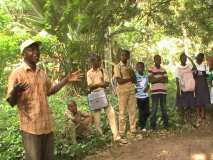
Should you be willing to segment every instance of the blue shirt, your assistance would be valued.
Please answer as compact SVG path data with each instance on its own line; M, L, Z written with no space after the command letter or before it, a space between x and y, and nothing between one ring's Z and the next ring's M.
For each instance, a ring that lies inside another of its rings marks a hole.
M148 79L148 75L141 75L138 73L136 73L136 78L137 82L136 87L137 92L136 93L136 98L138 98L143 99L148 98L148 93L143 91L147 88L149 82Z

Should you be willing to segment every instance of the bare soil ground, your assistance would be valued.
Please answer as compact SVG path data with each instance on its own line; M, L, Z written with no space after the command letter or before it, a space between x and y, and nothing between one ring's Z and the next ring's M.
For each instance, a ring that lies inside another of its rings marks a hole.
M130 140L129 145L119 146L113 145L104 151L97 152L97 154L92 156L87 157L86 160L213 160L213 124L212 121L209 125L205 125L195 129L191 129L186 131L183 128L183 132L177 131L179 132L169 131L161 131L150 133L142 134L145 138Z

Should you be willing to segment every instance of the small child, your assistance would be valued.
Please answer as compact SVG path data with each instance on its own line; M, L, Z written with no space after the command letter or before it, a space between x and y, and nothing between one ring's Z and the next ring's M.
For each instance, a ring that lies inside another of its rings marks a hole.
M77 106L75 101L71 101L68 106L66 111L65 112L65 116L74 123L76 131L76 135L77 139L79 137L86 137L90 135L90 127L93 121L93 119L91 115L89 113L85 112L81 112L77 110Z
M137 104L139 111L139 126L142 131L146 131L145 126L146 128L146 123L150 113L149 106L149 95L148 97L149 84L148 75L144 74L144 63L142 62L138 62L136 65L136 71L137 69L136 76L136 82L137 80L136 89L137 93L136 91Z

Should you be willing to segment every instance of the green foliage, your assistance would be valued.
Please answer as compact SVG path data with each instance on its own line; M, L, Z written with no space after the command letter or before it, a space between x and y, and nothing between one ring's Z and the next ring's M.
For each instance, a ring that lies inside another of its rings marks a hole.
M7 76L9 71L11 67L10 63L11 64L19 62L16 60L21 56L19 53L19 43L20 43L22 39L27 37L27 35L17 35L11 36L5 35L0 33L1 34L0 39L0 75L0 84L1 96L0 94L1 98L3 96L1 95L5 93L3 89L4 89L6 80L7 80Z
M7 26L11 21L11 17L4 12L4 11L0 9L0 31L4 31L7 27Z
M17 112L15 108L11 108L8 104L4 103L3 103L1 104L0 105L0 128L0 159L4 160L8 160L23 159L23 149L21 139L21 137L18 125L17 116Z
M82 139L78 144L74 144L66 137L64 132L65 122L64 112L70 99L69 97L67 100L62 99L62 97L65 97L65 92L61 91L56 95L49 98L49 104L52 109L55 122L55 153L56 159L81 159L87 155L94 153L98 150L106 146L106 144L111 142L111 133L108 125L106 119L106 115L102 115L102 127L105 134L103 137L98 136L93 128L91 136L87 139ZM14 108L10 107L6 102L0 103L0 153L1 151L0 158L2 160L20 160L24 159L23 145L21 140L21 136L18 125L19 123L17 120L17 111L16 107ZM88 111L87 101L86 97L75 97L71 98L76 101L78 105L78 109L84 111Z
M0 3L0 101L4 95L8 75L15 66L15 64L20 62L19 45L23 40L33 37L34 39L42 41L42 52L40 65L45 69L52 79L56 79L72 70L81 69L84 74L88 68L88 57L91 52L97 52L107 62L111 63L115 58L120 47L132 50L133 63L136 61L145 61L146 69L153 64L153 55L158 54L162 56L165 67L168 71L170 81L169 85L168 104L168 109L170 117L170 122L173 128L179 127L175 104L175 82L173 78L174 67L178 61L178 56L186 47L189 51L189 53L193 58L196 53L201 51L211 54L210 50L212 46L213 25L212 21L213 17L213 4L211 0L145 0L141 1L127 0L72 0L68 1L54 0L41 0L37 1L29 0L2 0ZM106 134L103 138L98 137L93 128L93 133L89 140L85 139L76 144L72 144L64 134L64 110L72 95L84 94L86 91L86 84L85 80L68 87L57 95L50 98L50 105L53 110L56 128L55 135L55 141L56 147L55 154L58 159L68 159L72 158L79 159L93 152L111 142L111 135L105 114L102 115L102 127ZM14 160L23 159L23 151L20 133L18 128L17 113L16 109L9 107L4 101L0 106L0 159ZM73 97L77 102L81 110L88 111L87 101L85 96ZM118 110L117 97L111 95L110 99L117 112ZM157 121L161 124L160 116ZM185 35L183 29L185 28Z
M29 33L30 36L38 34L42 29L54 36L48 40L53 39L54 47L50 45L45 45L44 47L50 59L45 56L46 61L55 61L50 64L52 70L56 64L60 71L58 76L54 72L54 77L63 75L71 70L80 69L85 73L88 68L88 57L91 52L96 52L109 62L114 61L119 47L130 49L133 54L132 59L139 60L147 61L149 65L152 60L150 55L159 54L168 59L166 63L175 61L172 58L180 52L185 48L189 49L190 55L193 55L200 51L205 52L209 51L211 46L212 28L212 2L208 0L179 0L175 1L169 0L157 0L131 1L117 0L119 1L107 0L102 1L78 0L65 1L55 0L42 0L36 1L28 0L22 1L10 0L2 0L0 10L0 18L5 26L6 22L10 23L6 31L10 33ZM161 41L177 39L172 47L177 48L177 52L172 52L166 48L158 48L158 45ZM184 42L182 26L186 28L186 36L187 42ZM83 82L81 82L79 92L83 93L83 89L87 85Z
M20 8L14 6L14 11L9 13L13 19L14 17L14 12L16 12L16 18L22 25L23 30L28 31L34 33L39 30L45 29L47 31L51 34L56 36L60 42L62 47L58 50L58 57L60 60L61 67L66 73L72 68L80 68L85 71L87 61L82 59L87 59L89 52L96 52L103 56L105 51L105 44L106 44L109 27L120 24L125 21L130 19L136 15L138 11L136 3L133 1L125 1L121 0L117 1L109 0L99 1L81 0L62 1L58 0L54 0L43 1L45 0L35 1L27 0L23 2ZM7 5L7 0L5 0L3 7L10 11L10 9L13 5L15 1L13 0ZM32 26L30 31L28 26Z
M107 146L107 144L111 143L111 132L107 121L106 114L102 114L101 118L102 122L101 124L104 132L104 137L97 136L94 126L93 127L91 136L87 139L82 139L76 144L72 143L69 138L65 134L65 121L64 112L67 106L68 102L72 99L76 101L78 106L78 109L82 111L89 111L87 103L87 98L83 96L79 97L73 97L61 98L66 96L65 88L57 94L49 98L49 104L53 112L55 123L55 153L56 159L83 159L86 155L95 153L97 151ZM21 141L20 133L18 128L17 113L16 108L12 108L7 104L4 101L0 106L0 153L1 151L0 160L19 160L23 159L24 152L23 151L23 145ZM167 105L171 127L171 128L175 129L180 128L180 124L178 122L178 116L176 111L175 102L175 81L172 79L170 79L169 89L169 93L167 99L168 100ZM116 96L110 96L110 100L117 113L118 109L118 104ZM160 113L158 115L158 123L160 124L160 128L162 127L162 123Z

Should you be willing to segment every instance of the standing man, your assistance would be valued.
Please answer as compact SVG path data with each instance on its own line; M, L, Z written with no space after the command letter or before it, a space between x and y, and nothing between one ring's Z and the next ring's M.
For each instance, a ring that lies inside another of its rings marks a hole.
M151 87L152 108L151 115L151 127L152 129L156 129L156 127L157 115L156 117L158 105L160 102L160 105L162 116L164 128L167 129L168 127L168 117L166 107L166 100L167 90L166 85L168 82L168 78L167 73L165 69L161 67L161 57L160 55L156 55L155 54L154 59L155 66L154 66L148 70L149 74L149 80L152 86Z
M42 43L37 41L31 40L27 40L21 44L20 48L23 58L23 63L12 72L9 77L7 96L7 100L11 106L17 105L18 109L20 124L20 128L25 151L27 160L53 160L54 151L53 126L53 119L51 114L51 110L48 105L47 97L57 92L64 86L69 82L78 81L80 77L80 72L75 72L68 75L64 78L57 84L53 86L52 85L50 80L45 72L37 66L40 56L40 52L39 48Z
M134 72L128 65L128 61L130 58L130 52L127 50L122 50L121 52L120 63L117 64L114 69L114 77L115 77L118 84L117 88L117 92L119 104L119 131L121 136L123 136L125 135L126 125L126 121L125 117L126 109L128 109L129 118L130 126L130 132L133 137L136 133L136 104L135 87L134 82Z
M87 83L90 90L91 91L98 91L104 89L109 86L109 78L104 69L101 68L101 60L100 56L96 55L93 55L90 60L92 65L92 67L87 73ZM127 142L126 140L122 139L121 138L119 134L116 121L116 117L115 112L113 108L110 104L106 107L104 109L106 113L109 123L113 136L113 140L122 144L126 144ZM99 110L92 111L92 113L94 120L95 125L98 132L101 136L103 133L101 127L101 120L100 122L101 116L101 109L97 109Z

